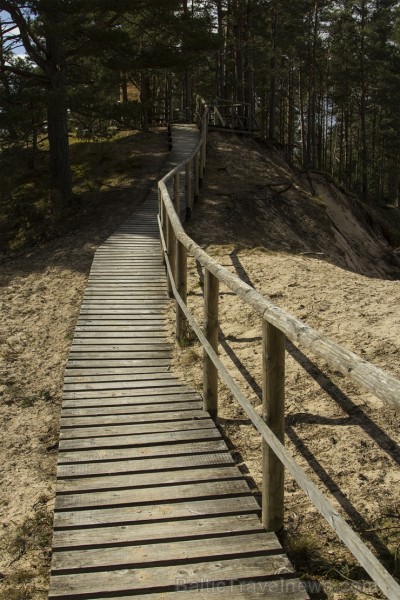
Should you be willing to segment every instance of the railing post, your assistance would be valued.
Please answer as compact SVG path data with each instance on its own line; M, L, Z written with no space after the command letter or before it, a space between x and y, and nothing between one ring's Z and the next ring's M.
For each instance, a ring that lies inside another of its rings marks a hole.
M284 410L285 346L285 335L278 329L263 319L263 379L262 383L263 399L263 417L267 425L283 444L284 442ZM262 459L263 469L262 492L262 521L265 528L270 531L277 531L283 527L284 509L284 466L263 439L262 444L263 455Z
M159 209L159 212L162 230L165 242L167 243L167 239L166 224L165 209L161 190L158 186ZM164 250L162 246L161 247L161 264L165 265L165 259Z
M176 238L174 230L170 219L166 210L165 209L165 213L167 222L167 251L173 279L176 281ZM172 298L173 294L171 282L169 275L167 278L167 288L169 297Z
M186 218L189 219L191 215L192 205L192 194L191 175L192 177L191 170L191 161L190 161L186 164L185 169L185 178L186 186L185 184L186 200Z
M199 171L199 152L196 152L194 159L194 199L195 203L198 200L199 196L199 178L200 180Z
M179 172L174 173L174 185L173 202L175 210L178 216L179 219L180 217L180 187L179 176Z
M202 139L202 143L200 151L200 183L201 185L204 177L205 170L206 152L206 144L205 127L203 123Z
M187 249L178 239L177 244L177 263L176 284L177 290L184 303L187 304ZM187 331L187 321L178 303L176 301L176 338L180 340L184 339Z
M209 343L216 353L218 350L218 314L219 292L219 280L207 269L205 269L204 280L204 333ZM218 408L218 372L216 368L206 352L204 350L203 384L204 410L208 412L213 419L217 416Z

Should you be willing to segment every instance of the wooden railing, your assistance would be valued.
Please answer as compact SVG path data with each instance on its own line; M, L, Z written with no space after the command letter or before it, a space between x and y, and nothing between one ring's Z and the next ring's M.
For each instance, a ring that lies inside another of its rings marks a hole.
M176 338L181 339L189 324L204 348L203 377L203 392L204 408L214 419L218 412L218 375L224 381L262 437L262 522L267 529L277 531L283 526L284 495L284 469L286 468L380 589L391 600L400 600L400 586L307 475L284 446L285 339L289 339L316 356L325 360L330 367L340 372L379 398L391 408L400 411L400 381L339 345L330 339L284 311L221 265L197 245L184 231L180 218L179 174L184 171L187 214L191 211L194 198L198 196L199 186L204 175L206 156L208 108L204 106L199 112L201 137L191 154L159 181L159 223L164 261L167 269L169 294L176 299ZM263 409L261 417L243 394L218 356L218 306L220 281L243 300L262 318L263 371L262 392ZM187 256L188 252L204 267L204 327L202 328L187 309ZM174 192L171 199L167 186L172 180Z

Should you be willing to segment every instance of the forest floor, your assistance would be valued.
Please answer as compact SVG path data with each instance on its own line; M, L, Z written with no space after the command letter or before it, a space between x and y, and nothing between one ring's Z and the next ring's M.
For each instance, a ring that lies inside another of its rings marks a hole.
M400 288L398 259L360 205L319 175L302 174L289 167L277 149L267 149L256 142L214 133L210 138L206 176L200 199L186 228L190 236L222 264L272 300L276 304L364 358L400 377ZM400 472L399 421L398 414L314 357L287 342L286 379L286 444L295 459L393 574L400 577ZM282 538L289 555L306 581L320 582L323 590L314 597L340 600L372 597L383 598L290 475L285 480L285 526ZM253 405L261 409L261 321L246 304L222 286L220 297L220 357ZM261 482L261 438L225 386L219 385L219 425L256 494ZM202 390L202 348L190 335L186 344L176 344L175 368L195 389ZM188 306L201 323L203 307L203 274L195 261L189 260ZM174 311L172 303L169 312L170 337L173 341Z
M4 433L0 446L0 600L44 600L47 595L62 378L77 315L94 252L134 208L142 202L165 157L167 139L164 132L124 136L116 140L79 144L74 149L75 192L81 196L76 215L66 232L27 248L22 245L27 230L16 231L18 252L0 257L0 425ZM213 134L210 139L207 178L187 231L222 263L285 309L362 356L400 377L400 285L395 255L357 204L319 176L304 176L291 170L276 149L266 149L254 142ZM286 444L301 465L393 573L399 574L399 418L379 401L291 345L287 347ZM325 591L315 596L340 600L380 596L292 479L286 478L285 548L306 580L321 582ZM258 317L226 290L222 289L220 309L220 356L256 407L260 407L261 379L261 327ZM260 483L260 439L223 385L220 389L220 426L255 492ZM176 346L175 366L188 383L201 390L201 348L194 342L184 348ZM200 321L202 312L202 275L191 262L189 282L189 305ZM171 301L169 331L173 340L173 305Z
M47 598L51 545L56 466L63 373L83 293L95 250L145 198L161 167L167 151L167 137L165 131L156 132L120 134L118 138L93 142L76 142L72 147L75 182L74 192L80 197L75 216L70 218L66 233L53 232L53 238L1 256L0 269L0 426L3 433L0 446L0 600L43 600ZM27 229L19 228L13 247L21 246L21 237L26 235ZM37 181L47 176L40 168L34 175ZM25 189L27 184L20 180L18 188Z

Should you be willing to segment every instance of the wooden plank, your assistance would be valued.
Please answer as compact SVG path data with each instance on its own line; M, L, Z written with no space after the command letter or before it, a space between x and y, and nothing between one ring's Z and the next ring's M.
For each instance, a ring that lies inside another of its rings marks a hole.
M275 536L264 533L257 517L260 509L214 424L200 408L200 397L169 373L171 347L164 338L166 295L165 272L160 263L160 247L157 223L158 193L153 191L145 207L131 218L97 251L84 297L66 370L59 450L54 546L50 598L87 598L175 594L177 576L184 576L186 584L203 582L203 572L208 580L226 580L226 573L245 578L273 578L276 569L290 567ZM176 202L182 173L175 170ZM204 143L201 149L203 170L206 151ZM188 146L184 141L179 151L186 154Z
M166 373L151 372L148 374L140 372L134 372L130 374L128 368L127 372L112 374L104 374L100 371L98 374L79 376L71 376L71 374L65 379L64 377L64 389L71 389L70 386L82 383L88 385L93 385L93 390L103 382L128 382L133 381L138 382L143 381L154 382L159 380L170 381L179 381L173 374L168 372Z
M109 338L109 337L88 338L88 337L81 338L75 336L71 349L79 348L78 349L90 347L88 351L93 347L97 350L109 349L109 346L116 350L136 349L139 345L141 350L144 347L159 349L170 349L171 345L165 342L165 337L160 335L152 336L142 334L135 337L123 338L118 336Z
M111 315L115 316L120 315L128 316L135 315L159 315L159 311L157 309L149 307L150 308L125 308L111 309L106 306L97 308L95 307L82 307L80 313L80 317L88 315Z
M158 381L154 382L154 387L150 387L147 385L139 385L135 388L133 383L131 389L107 390L89 390L65 391L63 395L65 400L76 399L82 398L86 400L87 399L117 398L143 396L160 396L164 394L172 395L173 394L177 395L182 392L186 392L190 394L190 392L186 386L172 383L159 382L161 386L157 387Z
M135 414L140 416L144 416L148 414L153 414L153 416L158 413L167 414L176 411L186 411L201 410L202 406L200 400L193 402L181 402L158 404L149 404L131 405L108 407L100 406L88 408L68 408L66 407L62 409L62 418L69 417L80 417L89 416L110 415L116 416Z
M134 459L115 461L109 461L71 464L67 465L59 465L57 472L58 479L73 478L106 475L126 474L169 471L179 469L189 469L200 467L222 465L233 465L234 461L226 448L225 452L205 453L176 456L161 456L155 459L148 458L146 461L141 457Z
M153 351L145 349L140 350L140 349L128 351L109 351L97 352L93 351L89 353L85 348L85 352L71 351L70 356L70 360L84 360L95 359L99 360L103 359L114 360L120 359L124 360L145 359L165 359L171 356L171 352L167 350Z
M157 393L144 389L137 390L126 396L118 396L103 398L96 397L92 398L86 398L64 399L62 405L66 408L71 407L110 406L143 405L152 405L164 403L168 405L171 401L184 403L188 401L199 400L199 395L190 391L175 393L169 389L164 389L158 388Z
M207 589L204 584L197 590L190 590L191 585L188 592L183 590L153 593L146 593L146 600L192 600L194 592L199 599L232 598L239 600L259 600L268 598L268 600L307 600L309 597L306 592L303 584L298 580L289 579L271 580L266 579L266 581L242 582L236 584L231 582L220 582L212 587L212 582ZM133 600L136 595L124 596L119 595L117 600ZM102 600L115 600L115 595L113 598L102 596Z
M199 429L213 429L216 425L208 418L199 418L198 420L169 422L137 424L105 425L88 427L70 428L62 429L60 433L60 440L64 441L78 439L101 438L115 436L129 436L134 443L135 436L146 434L150 437L156 433L175 432Z
M191 420L195 419L208 418L208 414L201 410L171 411L165 412L159 412L128 414L105 415L69 416L64 416L64 410L62 416L60 423L62 429L71 428L89 427L93 426L137 424L175 421L173 422Z
M163 367L170 368L170 360L167 358L157 360L149 358L140 359L136 358L127 359L123 360L119 359L93 359L93 357L88 358L84 355L83 359L69 358L66 367L68 369L84 368L86 370L87 368L98 369L112 369L116 368L120 369L125 367L128 368L139 368L146 367L151 368L158 367Z
M234 515L188 520L182 523L171 521L122 526L104 527L86 530L84 529L55 531L53 539L53 549L58 550L70 548L80 548L94 546L120 545L135 542L146 542L171 538L203 538L207 536L248 532L252 531L258 533L262 531L265 533L257 516L253 514L245 514L243 515ZM273 534L267 534L272 548L281 549L279 542Z
M146 325L165 325L165 318L151 314L131 315L120 315L97 315L93 316L81 315L78 316L78 325L89 325L93 324L108 325L132 325L135 323Z
M89 338L79 339L74 339L70 352L85 352L89 353L94 352L100 352L104 351L109 352L120 351L124 352L147 351L171 351L171 346L165 342L165 338L161 337L147 338L146 336L131 339L127 338L101 338L93 340Z
M282 554L282 549L274 536L269 536L264 533L253 532L249 534L239 532L238 534L211 538L207 543L202 539L181 540L177 542L165 540L161 543L152 543L118 547L107 547L86 549L62 550L55 552L52 563L52 573L74 569L87 569L100 568L105 570L110 567L114 568L146 568L148 564L184 561L189 562L201 559L210 560L214 559L239 556L243 557L253 553L264 555L266 564L271 553Z
M99 373L99 376L108 377L120 377L124 379L132 375L151 374L156 375L158 374L165 375L170 373L170 366L169 364L162 366L149 366L127 367L113 368L111 367L107 368L103 366L102 368L72 368L68 367L65 372L64 379L65 383L74 379L80 380L80 378L89 380L97 374L95 373Z
M77 325L75 329L75 334L79 335L82 333L97 333L118 334L124 335L125 334L135 333L139 334L144 332L165 333L165 325L154 325L138 324L134 326L130 325L121 326L123 325Z
M240 496L249 494L249 489L246 482L242 478L233 480L205 482L151 487L141 489L99 490L93 492L56 495L55 511L89 508L109 507L117 505L140 505L170 501L178 501L190 498L195 500L202 498L210 498L229 495Z
M113 380L104 380L88 382L86 381L76 381L76 377L72 383L66 382L63 388L65 392L72 391L99 390L103 391L110 390L117 390L143 388L170 387L180 387L184 386L183 382L170 376L163 375L162 377L155 377L143 376L139 377L131 376L126 380Z
M193 594L200 600L214 600L217 598L225 599L235 598L235 600L308 600L309 597L305 589L304 584L299 580L291 577L285 579L267 578L254 580L249 582L242 580L221 581L216 584L210 581L207 587L207 582L201 582L197 588L193 590L194 586L188 586L188 590L181 589L182 585L177 585L177 591L146 593L145 600L193 600ZM117 600L133 600L136 595L124 596L119 595ZM102 600L115 600L115 596L111 597L102 596Z
M207 453L211 454L217 452L227 451L226 443L218 435L217 438L204 441L200 440L181 440L181 444L171 439L168 446L162 445L129 447L113 449L93 449L86 451L71 451L65 452L60 450L58 457L59 465L69 465L73 466L83 463L89 468L89 463L94 465L106 461L112 464L117 461L133 460L138 461L143 460L144 464L153 459L158 459L168 457L181 457L199 453Z
M91 477L76 477L64 479L60 479L58 482L57 494L91 493L97 491L101 492L113 490L122 490L127 489L131 490L157 486L164 486L190 483L194 485L199 482L208 481L206 482L242 479L242 475L236 466L225 465L221 467L200 465L198 468L193 466L189 469L179 469L166 471L146 472L142 472L134 474L101 474Z
M282 555L269 556L268 561L264 555L257 557L245 557L203 562L197 562L193 565L188 564L184 567L180 564L169 566L160 566L136 569L113 570L111 578L108 572L85 573L62 575L52 577L49 595L49 599L64 597L72 598L77 594L88 594L130 592L154 591L158 589L175 589L177 585L188 585L192 584L204 585L201 581L216 582L230 580L237 581L240 573L240 578L247 579L275 576L278 581L280 577L276 575L278 569L292 569L289 561ZM67 589L69 596L64 595Z
M221 437L218 431L214 428L200 428L196 430L185 430L155 433L150 434L148 433L134 436L128 435L121 436L115 435L108 437L94 437L83 439L61 439L59 443L59 451L107 448L109 449L114 448L132 447L167 444L181 441L183 442L195 440L204 440L217 439Z

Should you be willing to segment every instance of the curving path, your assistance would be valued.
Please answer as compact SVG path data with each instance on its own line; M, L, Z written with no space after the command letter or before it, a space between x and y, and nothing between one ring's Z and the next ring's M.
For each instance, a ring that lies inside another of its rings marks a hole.
M154 598L179 599L198 597L198 591L206 598L307 598L301 583L296 579L276 537L262 529L259 519L259 507L214 423L203 410L200 396L170 372L171 347L164 338L165 310L167 302L165 270L162 266L157 221L157 195L154 190L140 210L132 215L96 252L76 327L65 375L58 463L50 599L103 599ZM173 131L174 148L169 155L166 171L178 164L197 143L197 129L192 126L174 126Z

